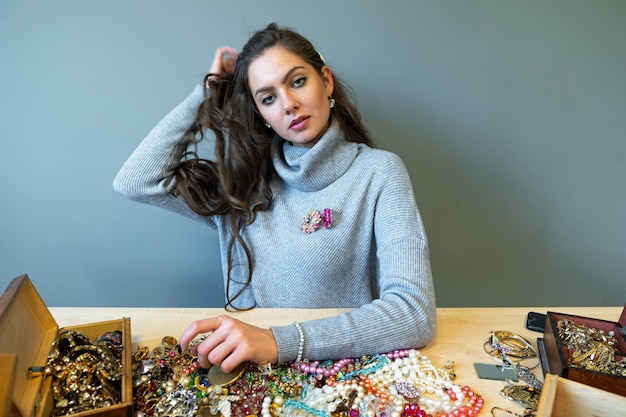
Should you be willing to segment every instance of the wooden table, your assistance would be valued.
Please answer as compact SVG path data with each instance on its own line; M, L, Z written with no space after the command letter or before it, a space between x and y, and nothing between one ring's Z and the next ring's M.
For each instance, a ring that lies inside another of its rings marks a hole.
M520 413L523 407L501 396L500 391L505 384L501 381L478 379L474 367L474 362L495 363L484 351L483 346L491 330L506 330L514 332L524 337L536 346L536 339L543 334L525 329L526 314L530 311L544 312L552 311L612 321L617 321L623 307L516 307L512 308L437 308L437 329L435 339L420 351L431 359L435 366L442 367L445 361L454 360L457 377L456 384L468 385L485 399L485 407L480 415L490 415L489 411L494 405ZM159 345L163 336L170 335L177 338L192 320L223 314L224 309L208 308L82 308L50 307L50 311L60 327L130 317L133 346L134 351L139 345L153 347ZM272 325L287 325L295 320L302 321L333 316L344 310L336 309L257 309L231 314L239 319L266 328ZM542 380L541 366L537 366L533 372Z

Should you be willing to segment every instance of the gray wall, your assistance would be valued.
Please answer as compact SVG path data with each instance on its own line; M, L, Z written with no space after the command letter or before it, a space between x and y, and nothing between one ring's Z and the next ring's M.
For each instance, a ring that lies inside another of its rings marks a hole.
M214 48L227 43L240 48L251 32L273 21L292 26L313 40L335 72L348 80L356 93L367 125L377 138L379 146L399 153L407 164L430 239L433 270L439 306L622 305L626 300L626 194L624 190L626 146L626 1L546 0L402 1L327 0L310 2L276 1L38 1L2 0L0 7L0 288L20 273L28 273L49 306L223 306L223 292L216 234L200 225L165 211L124 200L112 192L111 182L118 169L147 131L197 83L208 69Z

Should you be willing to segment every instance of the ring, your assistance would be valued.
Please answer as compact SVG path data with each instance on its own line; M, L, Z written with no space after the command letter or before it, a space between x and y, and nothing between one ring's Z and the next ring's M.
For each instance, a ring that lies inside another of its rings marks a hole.
M206 375L199 374L195 376L194 381L194 386L199 390L207 392L210 386L211 385L209 381L207 380Z
M160 346L156 346L152 351L152 356L156 359L161 359L165 354L165 350L164 348Z
M177 339L171 336L164 336L162 340L162 344L165 349L166 352L170 351L175 348L178 343Z

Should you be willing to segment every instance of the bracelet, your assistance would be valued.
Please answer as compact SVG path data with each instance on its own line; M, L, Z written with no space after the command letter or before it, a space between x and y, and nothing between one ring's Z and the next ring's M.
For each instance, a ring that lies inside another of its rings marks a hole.
M510 356L520 359L535 357L537 354L531 343L521 336L512 332L501 330L491 332L490 341L493 347L499 351L505 353Z
M515 333L503 330L490 331L490 336L483 346L485 352L491 356L495 360L502 363L505 366L516 369L515 365L521 362L532 359L536 361L533 365L525 368L530 369L535 368L540 362L539 356L537 351L528 340Z
M302 360L303 353L305 340L304 338L304 334L301 326L299 322L295 322L293 323L298 331L299 335L299 341L298 352L296 360L297 363L301 362Z

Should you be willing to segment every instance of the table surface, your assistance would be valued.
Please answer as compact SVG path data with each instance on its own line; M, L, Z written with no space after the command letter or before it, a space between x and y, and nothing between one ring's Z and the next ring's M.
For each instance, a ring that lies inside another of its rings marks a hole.
M473 363L496 363L485 353L483 346L492 330L505 330L514 332L527 339L536 347L536 340L543 334L525 329L526 314L530 311L544 313L551 311L613 321L618 320L623 307L513 307L509 308L437 308L437 328L434 341L419 350L429 357L434 365L440 367L447 361L454 360L457 377L455 383L469 386L485 399L485 407L480 415L489 415L489 410L494 406L502 407L518 413L523 409L520 405L504 398L499 391L506 385L503 381L478 379ZM133 351L139 346L147 346L151 348L160 344L163 337L167 335L178 337L190 322L198 319L225 314L225 310L217 308L132 308L50 307L50 311L60 327L117 319L124 317L130 317ZM227 313L239 319L261 327L290 324L295 320L302 321L333 316L345 310L341 309L256 309L243 312ZM533 371L539 379L543 378L541 367L537 366Z

